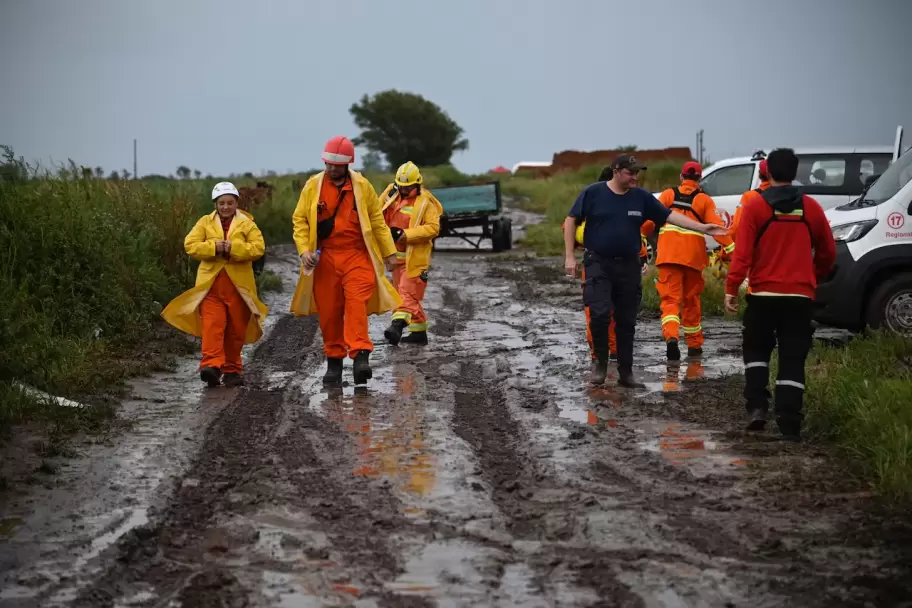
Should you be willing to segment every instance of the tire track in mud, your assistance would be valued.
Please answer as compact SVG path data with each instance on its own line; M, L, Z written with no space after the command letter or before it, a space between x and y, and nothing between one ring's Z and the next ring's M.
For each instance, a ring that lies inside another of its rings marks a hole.
M283 390L239 389L235 398L209 427L200 453L159 519L160 523L134 529L116 544L116 564L75 600L75 605L107 607L131 592L146 592L153 588L160 597L179 597L188 605L207 605L204 598L217 595L220 603L209 605L246 606L246 592L231 570L220 566L213 556L224 555L249 543L255 535L218 529L218 518L225 511L243 511L254 507L269 494L260 485L262 479L268 479L275 465L270 446L281 417L284 400ZM305 346L312 344L317 328L316 318L287 316L279 321L267 341L257 348L245 374L249 385L257 386L271 367L292 371L301 365Z

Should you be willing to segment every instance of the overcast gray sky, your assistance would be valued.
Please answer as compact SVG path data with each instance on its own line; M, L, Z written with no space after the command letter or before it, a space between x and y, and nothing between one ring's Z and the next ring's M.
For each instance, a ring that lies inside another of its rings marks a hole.
M347 108L364 94L392 88L420 93L444 108L463 128L471 149L453 156L456 167L473 173L525 160L548 160L561 149L596 149L636 143L641 148L694 145L696 130L705 128L705 147L714 160L774 145L891 144L897 123L912 129L912 0L639 0L631 3L614 0L358 0L317 2L313 0L0 0L0 110L0 140L28 158L132 170L132 139L139 139L139 173L171 173L181 164L213 173L317 168L324 141L335 134L357 135Z

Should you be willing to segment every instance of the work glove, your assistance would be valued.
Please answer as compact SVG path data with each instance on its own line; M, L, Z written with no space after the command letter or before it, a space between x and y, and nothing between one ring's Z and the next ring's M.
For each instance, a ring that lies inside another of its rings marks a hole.
M397 242L402 235L404 231L402 229L394 227L391 227L390 230L392 236L393 242Z

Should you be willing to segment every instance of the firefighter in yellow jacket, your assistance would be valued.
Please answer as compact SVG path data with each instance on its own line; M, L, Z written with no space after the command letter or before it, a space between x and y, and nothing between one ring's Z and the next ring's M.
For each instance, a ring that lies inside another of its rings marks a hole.
M440 232L440 218L443 213L442 206L432 193L423 186L423 179L417 166L411 160L400 166L396 173L394 183L389 185L380 196L385 221L389 226L397 250L392 282L403 302L393 313L391 325L383 332L389 343L395 345L402 343L427 345L428 318L422 304L428 280L428 272L434 240ZM402 333L407 327L409 334L403 338Z
M200 261L195 286L177 297L160 314L169 324L186 333L202 338L202 359L200 365L200 378L212 388L223 382L227 386L243 385L241 352L244 344L254 343L262 336L264 320L269 308L258 299L252 263L264 255L265 243L261 232L250 216L238 209L239 194L234 184L222 182L213 187L212 198L217 210L202 217L186 237L184 243L187 254Z

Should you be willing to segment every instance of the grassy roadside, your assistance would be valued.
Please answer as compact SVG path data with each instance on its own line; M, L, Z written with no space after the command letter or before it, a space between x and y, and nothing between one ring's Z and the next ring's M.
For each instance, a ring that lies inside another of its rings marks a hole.
M912 340L877 332L853 339L846 347L830 347L817 344L808 361L806 403L808 432L815 438L832 442L841 447L876 489L886 496L901 502L912 502Z

